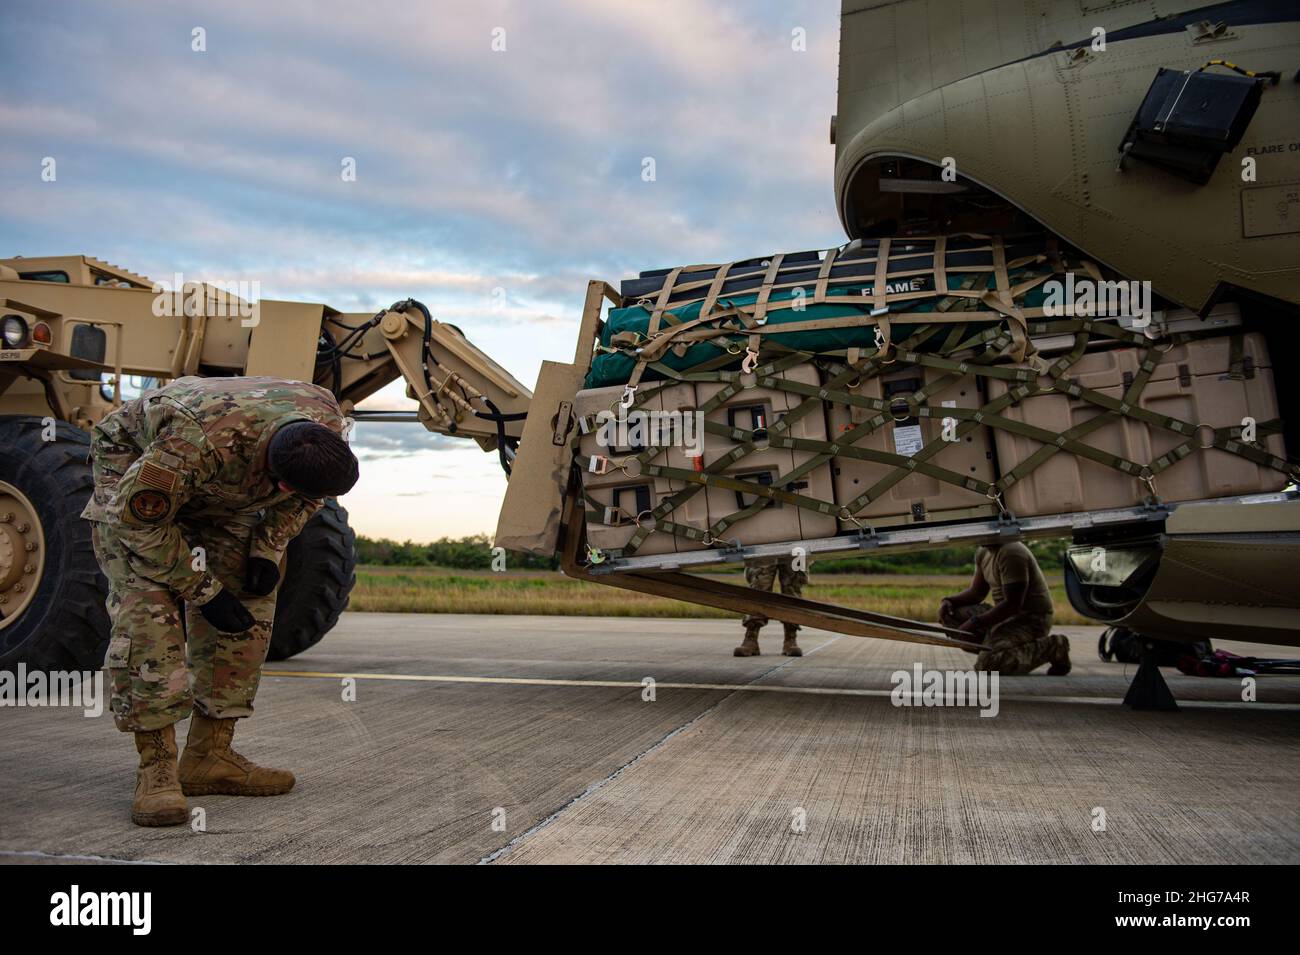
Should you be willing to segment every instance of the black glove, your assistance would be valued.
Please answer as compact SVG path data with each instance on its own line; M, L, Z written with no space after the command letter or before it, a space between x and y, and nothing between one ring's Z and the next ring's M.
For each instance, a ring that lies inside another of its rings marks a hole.
M270 594L276 587L280 579L279 567L276 563L268 559L260 557L250 557L247 562L246 577L244 588L246 592L258 596L265 596Z
M239 600L226 589L222 589L217 595L198 608L201 615L217 630L224 633L241 633L250 629L256 622L254 618Z

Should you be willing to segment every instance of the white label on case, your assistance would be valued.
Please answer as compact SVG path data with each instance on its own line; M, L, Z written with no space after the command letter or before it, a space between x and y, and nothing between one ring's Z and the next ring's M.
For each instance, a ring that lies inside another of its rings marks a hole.
M920 425L894 426L894 441L896 453L903 456L911 457L921 450L924 444Z

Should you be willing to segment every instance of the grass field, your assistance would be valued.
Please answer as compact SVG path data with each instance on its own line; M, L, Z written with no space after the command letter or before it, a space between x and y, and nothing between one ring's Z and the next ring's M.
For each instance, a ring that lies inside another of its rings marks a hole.
M668 599L570 579L557 572L541 571L494 572L427 568L360 566L349 609L357 611L431 613L477 613L649 617L736 617L731 613ZM951 575L813 574L804 594L806 598L920 620L935 620L940 599L965 588L968 577ZM1088 623L1070 607L1059 583L1052 586L1057 624ZM722 574L717 578L733 583L742 580L737 574Z

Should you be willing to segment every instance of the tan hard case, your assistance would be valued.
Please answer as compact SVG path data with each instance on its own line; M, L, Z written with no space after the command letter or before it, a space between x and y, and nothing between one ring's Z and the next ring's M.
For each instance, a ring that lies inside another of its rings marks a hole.
M993 515L997 509L986 495L928 475L913 473L902 479L853 515L862 523L886 526L908 523L941 521ZM891 420L854 443L861 448L909 457L918 449L942 438L944 427L943 407L976 409L984 402L973 377L968 376L943 388L924 400L932 415ZM975 428L959 440L946 443L928 463L989 483L993 482L993 448L986 428ZM852 392L890 403L906 397L948 373L915 364L866 379ZM844 456L832 460L836 501L843 507L895 470L895 466ZM837 437L878 414L872 409L832 402L829 412L831 434ZM848 531L857 526L851 521L842 522Z
M1243 374L1235 379L1230 372L1232 335L1201 339L1170 346L1141 392L1138 403L1141 407L1197 425L1219 428L1242 424L1247 417L1261 423L1278 417L1272 369L1263 336L1254 332L1242 336ZM1005 491L1006 506L1020 517L1134 506L1149 493L1145 482L1100 463L1061 450ZM1288 480L1282 473L1212 447L1196 450L1153 478L1159 498L1171 502L1206 499L1279 490ZM1128 417L1114 420L1081 438L1081 442L1140 464L1150 464L1187 437ZM1081 386L1118 399L1126 392L1126 378L1138 374L1142 358L1141 349L1115 348L1085 354L1071 369L1068 376ZM1025 422L1055 434L1068 430L1101 414L1099 406L1058 393L1031 396L1001 412L1005 417ZM1000 429L994 429L999 469L1005 474L1041 447L1043 443ZM1262 439L1266 450L1279 457L1286 455L1280 434ZM995 380L989 389L992 398L1005 394L1007 386Z
M824 513L773 499L768 505L726 529L721 535L724 540L747 545L819 538L836 535L838 528L834 513ZM779 481L814 456L813 452L770 447L749 453L721 473L755 483L777 485L798 494L827 502L834 501L830 464L822 464L791 482ZM805 400L800 394L755 386L746 388L705 416L707 421L748 431L758 428L772 428ZM755 502L754 497L727 488L709 487L706 492L708 519L710 526ZM820 407L793 420L785 434L791 438L825 442L827 438L825 415ZM724 436L706 432L704 462L706 467L733 449L735 442ZM779 373L774 377L817 387L821 380L815 366L806 363ZM700 406L714 398L724 385L701 383L695 386Z

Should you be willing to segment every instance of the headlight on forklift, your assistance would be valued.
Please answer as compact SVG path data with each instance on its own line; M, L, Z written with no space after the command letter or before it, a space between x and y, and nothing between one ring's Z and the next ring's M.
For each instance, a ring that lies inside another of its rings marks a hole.
M24 318L15 314L7 314L0 321L0 332L6 345L13 348L20 348L27 344L29 332L29 328Z

